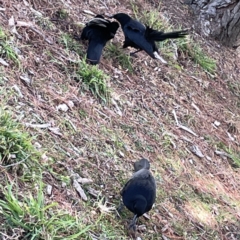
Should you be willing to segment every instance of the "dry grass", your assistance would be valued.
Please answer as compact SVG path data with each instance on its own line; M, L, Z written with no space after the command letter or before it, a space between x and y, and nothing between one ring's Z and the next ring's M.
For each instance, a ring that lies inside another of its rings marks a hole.
M192 31L191 36L202 48L204 53L216 59L218 70L211 76L180 50L177 61L172 57L174 53L168 55L169 67L150 58L143 52L138 53L138 58L132 60L132 74L115 59L109 58L107 52L103 55L99 68L108 76L107 85L111 90L109 103L102 102L81 83L76 81L76 62L81 61L86 47L82 42L71 41L71 45L66 45L63 40L63 36L70 38L81 31L81 26L73 23L85 23L90 17L81 10L105 13L127 12L133 16L132 5L137 6L139 13L154 8L155 1L124 1L120 3L113 0L84 3L76 0L70 2L54 1L15 1L5 1L2 7L6 8L0 16L0 22L4 31L8 32L14 47L20 50L20 67L9 60L9 66L0 66L0 105L11 112L14 119L21 124L32 124L25 130L35 138L31 141L41 154L40 160L43 184L54 186L50 197L44 192L46 205L57 201L59 211L66 210L70 216L81 218L83 226L91 226L82 239L90 239L94 236L98 239L131 239L127 232L126 224L133 215L125 210L121 219L116 219L115 213L104 212L101 203L108 207L117 206L120 198L119 193L124 183L131 175L133 162L142 156L150 159L153 173L157 180L158 196L154 208L149 212L150 220L141 217L138 225L145 224L147 229L136 233L144 239L162 239L164 235L170 239L238 239L240 226L240 179L239 164L232 164L234 157L239 158L240 122L238 82L239 57L231 50L218 47L217 43L205 40ZM186 27L191 26L187 9L180 5L177 12L162 0L158 18L176 27L180 21ZM97 198L90 195L87 186L83 186L88 196L87 203L81 200L72 186L69 169L83 177L92 179L91 187L101 193ZM37 182L21 179L18 172L7 170L1 167L0 178L3 183L14 183L20 186L18 195L28 191L35 193ZM16 27L17 34L13 32L7 21L13 16L16 21L25 22L32 25ZM198 146L205 157L199 158L190 151L192 146ZM178 123L192 130L196 135L191 134L179 127L173 113L174 109ZM123 42L123 36L120 30L112 43ZM0 231L11 238L14 234L1 227ZM57 107L64 103L69 109L65 112ZM38 128L34 124L49 124L50 127ZM215 150L228 152L229 155L217 155ZM220 126L214 125L215 120L219 122ZM126 54L131 50L124 50ZM21 92L17 91L15 84ZM188 16L186 21L183 16Z

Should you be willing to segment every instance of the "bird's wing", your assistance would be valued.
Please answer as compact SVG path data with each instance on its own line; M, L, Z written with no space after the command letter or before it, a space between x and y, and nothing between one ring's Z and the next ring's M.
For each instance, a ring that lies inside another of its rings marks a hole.
M145 169L142 169L138 171L133 174L131 178L127 181L120 193L122 196L123 194L128 187L128 185L132 183L133 181L138 180L136 181L150 179L150 180L154 185L155 183L155 181L153 177L152 176L152 175L149 170Z
M129 23L129 24L126 25L123 30L126 38L130 40L130 41L134 43L134 46L137 46L139 50L140 49L146 51L151 57L153 54L153 48L151 44L149 43L145 37L144 32L145 34L145 27L142 25L144 27L138 28L139 25L137 25Z
M87 25L88 26L98 26L102 27L107 28L107 27L111 22L108 20L100 18L94 18L88 22Z
M84 27L83 31L82 31L80 39L83 40L88 40L89 36L88 37L89 33L89 29L90 30L88 26L87 26L85 27Z

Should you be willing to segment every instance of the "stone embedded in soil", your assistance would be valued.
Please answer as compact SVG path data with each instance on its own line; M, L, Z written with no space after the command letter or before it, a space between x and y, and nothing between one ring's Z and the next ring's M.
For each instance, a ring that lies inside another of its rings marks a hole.
M84 184L88 184L93 182L93 180L86 178L82 178L80 176L77 180L79 183Z
M190 148L190 151L194 154L200 158L203 158L204 156L198 146L194 145L193 144Z
M88 200L86 195L80 184L77 182L78 181L74 179L73 182L73 186L76 190L80 197L85 201L87 201Z
M49 185L48 183L47 188L46 190L48 195L51 196L52 194L52 189L53 189L52 185Z
M217 127L219 127L221 123L218 121L214 121L214 125Z
M67 112L69 108L66 104L61 104L57 106L56 109L64 112Z
M87 188L87 189L90 195L91 195L96 198L101 195L101 192L94 189L90 187Z

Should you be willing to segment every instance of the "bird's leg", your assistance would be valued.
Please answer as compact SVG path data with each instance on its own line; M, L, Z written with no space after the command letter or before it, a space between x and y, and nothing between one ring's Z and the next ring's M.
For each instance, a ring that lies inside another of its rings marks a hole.
M121 212L124 206L123 202L121 201L117 209L118 212Z
M120 202L120 203L116 210L117 216L119 218L120 218L120 214L124 206L123 202Z
M167 64L167 60L166 62L156 51L153 53L155 58L161 61L162 63Z
M130 56L137 57L134 55L138 52L142 51L142 49L140 49L134 52L130 53Z
M134 216L130 224L129 225L129 229L133 229L135 233L136 230L136 227L137 217L138 219L137 215L134 215Z

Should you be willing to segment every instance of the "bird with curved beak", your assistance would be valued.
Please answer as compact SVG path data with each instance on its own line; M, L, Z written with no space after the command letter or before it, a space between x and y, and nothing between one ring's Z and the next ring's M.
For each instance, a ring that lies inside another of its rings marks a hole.
M176 31L172 32L164 33L165 32L155 30L149 27L144 25L140 22L131 18L130 16L124 13L118 13L109 17L117 20L121 25L125 38L123 48L130 47L136 48L138 50L135 52L131 54L134 54L143 50L150 56L155 59L160 59L163 63L167 63L163 58L159 56L159 54L155 41L163 41L170 38L181 38L185 37L188 33L187 30Z
M134 213L134 216L129 226L129 230L130 229L136 230L136 223L137 219L145 213L151 210L156 198L156 185L155 180L150 171L150 164L148 160L143 158L138 161L134 163L134 168L135 172L127 183L126 183L121 192L123 203L130 211Z
M87 61L92 64L98 64L100 60L102 52L103 49L108 41L114 37L119 27L119 25L117 21L112 22L106 19L101 15L96 15L94 18L87 23L82 32L80 39L83 40L87 40L89 41L88 45L87 54Z

